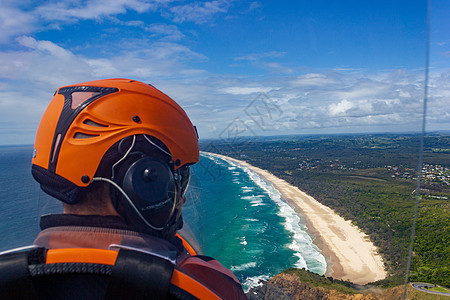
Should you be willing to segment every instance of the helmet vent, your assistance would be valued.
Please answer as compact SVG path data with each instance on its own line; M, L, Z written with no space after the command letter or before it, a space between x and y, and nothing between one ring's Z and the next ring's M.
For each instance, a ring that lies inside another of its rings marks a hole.
M56 139L55 143L54 141L54 146L52 151L53 153L52 152L52 157L51 162L54 162L56 157L56 155L58 151L59 145L61 141L61 137L62 137L61 133L58 133Z
M88 91L90 92L80 91L76 91L71 94L71 99L72 99L71 103L71 107L72 109L76 109L79 105L83 103L87 100L94 97L99 95L100 93L101 92L96 92Z
M99 136L98 134L96 135L87 134L78 132L74 135L74 139L84 139L91 138Z
M87 119L83 121L83 123L90 126L101 127L108 127L108 125L106 125L100 124L89 119Z

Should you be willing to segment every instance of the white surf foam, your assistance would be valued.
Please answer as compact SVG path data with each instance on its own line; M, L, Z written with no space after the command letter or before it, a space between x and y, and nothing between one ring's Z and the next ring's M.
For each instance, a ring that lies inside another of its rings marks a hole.
M243 285L244 292L248 292L251 288L262 286L264 282L265 281L269 280L271 276L269 275L261 275L257 276L247 277L244 282Z
M250 263L246 263L236 266L231 266L231 271L242 271L250 269L248 268L252 268L256 267L256 262L248 262Z
M325 274L327 265L325 258L317 246L313 244L313 240L310 235L306 232L307 228L301 223L301 219L294 209L281 199L281 193L269 182L248 168L237 164L233 162L227 162L231 165L239 168L246 172L252 181L264 190L273 202L278 206L279 210L277 214L285 220L283 225L286 230L291 233L291 242L288 247L295 252L293 253L298 259L294 266L297 268L304 268L321 275ZM260 202L252 198L251 205L254 206L263 205L261 200Z
M260 220L252 218L251 218L247 218L244 220L251 222L256 222Z

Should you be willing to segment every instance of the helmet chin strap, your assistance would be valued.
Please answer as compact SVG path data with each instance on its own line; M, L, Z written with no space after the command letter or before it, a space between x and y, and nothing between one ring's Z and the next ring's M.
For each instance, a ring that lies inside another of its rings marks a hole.
M91 182L97 181L101 181L106 182L110 184L119 190L120 192L125 198L128 202L133 208L143 222L149 227L154 230L158 231L162 231L171 226L174 221L174 216L177 217L175 216L179 213L175 210L173 216L169 219L168 224L163 227L156 227L152 225L145 219L126 193L118 184L111 180L107 178L99 177L94 177ZM178 208L175 209L178 210Z

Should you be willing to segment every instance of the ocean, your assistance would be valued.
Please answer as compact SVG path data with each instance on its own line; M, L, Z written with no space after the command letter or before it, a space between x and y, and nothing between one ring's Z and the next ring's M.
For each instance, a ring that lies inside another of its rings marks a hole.
M326 261L320 250L314 245L301 218L291 207L281 200L281 194L268 182L258 175L246 168L209 155L202 155L200 162L194 166L188 198L183 211L184 218L196 234L205 255L216 258L226 267L232 270L246 290L290 267L304 268L319 274L324 274L326 270ZM62 210L60 203L40 191L39 185L32 178L30 168L32 146L1 146L0 154L0 251L31 244L39 229L39 216L45 213L58 212Z

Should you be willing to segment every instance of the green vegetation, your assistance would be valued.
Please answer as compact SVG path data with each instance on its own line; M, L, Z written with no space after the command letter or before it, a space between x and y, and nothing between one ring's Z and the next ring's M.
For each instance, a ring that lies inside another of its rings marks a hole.
M347 281L337 280L330 277L321 276L304 269L289 268L281 273L294 274L299 278L301 282L306 283L310 283L314 286L318 287L322 287L327 289L331 289L347 294L354 294L360 292L356 289L359 287L360 288L362 287Z
M407 291L407 295L406 299L409 300L446 300L450 299L450 297L449 296L445 296L433 294L428 293L421 291L415 289L409 285L408 284Z
M281 273L284 273L294 275L303 283L309 284L314 287L318 287L323 288L329 291L336 291L340 293L349 295L349 299L397 299L403 299L404 289L404 277L400 283L390 286L381 288L372 284L368 284L363 286L355 284L350 282L334 279L330 277L321 276L304 269L289 268ZM406 299L411 300L432 300L449 299L449 297L440 295L431 294L419 291L408 285ZM440 287L429 288L430 291L449 292L447 289ZM331 292L330 296L333 295L337 296L337 294ZM357 297L352 298L352 294ZM338 298L342 300L342 296ZM361 297L361 294L366 296Z
M450 295L450 289L447 289L443 287L439 286L434 286L436 287L433 287L426 290L438 292L449 293Z
M445 286L450 286L449 282L450 278L450 219L449 215L450 211L450 206L449 201L429 200L421 200L419 205L419 209L416 238L414 250L413 263L410 279L412 281L428 282Z
M321 136L223 140L219 141L207 141L201 144L201 150L223 154L243 160L266 170L298 187L352 222L366 232L377 247L384 259L390 277L375 284L381 286L393 286L403 282L408 254L414 211L420 139L415 135L390 135ZM449 218L450 204L449 200L450 192L450 135L433 135L425 138L424 162L419 211L411 275L410 280L434 283L449 287L450 283L449 267L450 263L450 223Z

